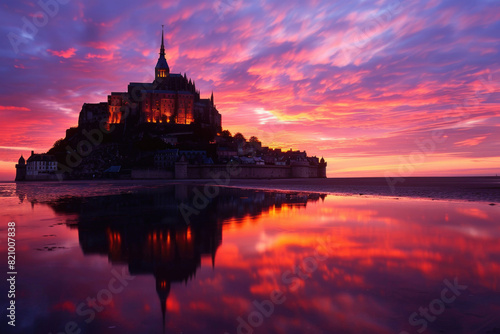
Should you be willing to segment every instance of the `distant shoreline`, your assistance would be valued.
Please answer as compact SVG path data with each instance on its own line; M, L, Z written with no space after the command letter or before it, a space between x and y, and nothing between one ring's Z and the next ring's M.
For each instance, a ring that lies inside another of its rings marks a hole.
M320 180L305 179L285 180L245 180L231 180L230 186L254 189L285 191L317 192L340 195L350 195L416 198L435 200L454 200L495 203L500 205L500 177L493 176L487 177L409 177L391 186L384 177L375 178L371 177L359 178L331 178Z
M230 180L229 184L220 186L271 191L322 193L337 195L346 195L400 198L413 198L435 200L452 200L482 202L500 204L500 177L490 176L479 176L477 177L409 177L395 184L391 187L385 178L379 177L311 179L236 179ZM57 193L63 186L70 186L76 193L78 189L88 189L94 186L113 185L120 189L140 189L144 187L158 188L164 185L181 184L190 184L194 185L215 184L214 180L209 179L187 180L110 180L103 179L99 180L45 181L32 182L26 181L17 183L23 187L41 187L50 192L50 188ZM0 182L6 184L16 183L14 181Z

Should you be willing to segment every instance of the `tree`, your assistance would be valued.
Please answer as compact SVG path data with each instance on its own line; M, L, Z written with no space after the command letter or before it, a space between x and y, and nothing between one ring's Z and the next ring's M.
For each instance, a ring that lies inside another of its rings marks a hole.
M232 136L230 132L231 131L225 130L221 132L221 137L225 138L226 139L230 139Z
M54 143L52 148L48 151L49 154L53 154L57 152L65 152L65 149L66 143L64 138L60 138Z
M234 135L234 140L237 142L246 142L246 140L244 136L240 133L239 132Z
M260 143L259 139L255 136L251 136L253 137L250 137L249 142L252 143Z

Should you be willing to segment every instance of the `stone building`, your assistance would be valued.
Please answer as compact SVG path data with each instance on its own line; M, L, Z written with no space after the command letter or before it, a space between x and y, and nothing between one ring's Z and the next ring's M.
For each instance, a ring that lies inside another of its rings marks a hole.
M144 83L130 82L127 92L112 92L108 97L108 101L95 104L84 103L79 118L79 128L86 128L95 127L97 123L104 122L109 126L113 124L123 124L138 125L146 123L156 124L183 125L197 124L204 128L212 129L214 133L221 132L221 116L216 107L214 101L213 92L209 99L202 99L193 80L188 79L186 74L172 73L165 56L163 29L159 57L155 69L155 80L151 83Z
M49 180L55 180L56 176L58 163L53 155L45 154L35 154L34 151L31 151L31 155L26 162L24 158L25 157L21 156L16 167L16 181Z
M24 181L26 178L26 163L24 158L21 154L21 156L18 161L18 164L16 164L16 176L15 181Z

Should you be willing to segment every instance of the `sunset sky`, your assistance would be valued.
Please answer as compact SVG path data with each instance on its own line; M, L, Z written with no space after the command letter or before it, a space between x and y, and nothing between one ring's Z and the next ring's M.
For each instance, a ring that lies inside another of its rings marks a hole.
M172 73L185 73L194 80L203 97L209 97L213 89L217 107L222 115L223 127L233 133L242 132L246 137L257 136L266 146L306 150L309 155L324 156L328 162L328 177L365 176L500 175L500 2L496 0L352 1L315 0L309 1L288 0L253 1L233 0L199 1L108 1L46 0L45 12L38 1L6 0L0 6L1 33L0 44L0 180L14 180L16 162L21 154L27 157L30 151L44 152L72 126L76 126L82 104L106 101L110 91L125 91L129 82L152 82L161 38L161 25L165 24L166 55Z

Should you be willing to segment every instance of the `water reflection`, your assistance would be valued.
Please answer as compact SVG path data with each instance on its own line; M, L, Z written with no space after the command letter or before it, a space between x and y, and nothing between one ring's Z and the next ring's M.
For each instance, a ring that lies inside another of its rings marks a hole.
M131 275L153 275L163 317L163 328L172 283L187 283L194 278L203 258L211 258L212 267L215 267L216 252L222 242L223 224L228 221L237 222L246 218L255 219L272 208L277 209L299 207L305 208L307 203L325 199L326 195L322 194L287 193L221 188L216 196L203 208L196 206L200 193L194 190L201 188L187 185L175 185L138 191L125 191L121 194L115 195L88 197L58 197L47 201L46 194L23 184L17 184L16 193L21 203L28 201L32 206L39 202L49 206L57 215L68 216L66 223L70 228L78 229L79 243L84 255L106 255L112 264L126 264ZM179 209L180 205L188 206L198 212L189 216L189 222Z
M69 297L57 296L47 302L48 314L43 314L27 329L41 328L51 330L62 329L67 318L79 321L83 333L109 333L114 325L121 333L151 333L178 332L250 333L332 333L416 333L423 327L409 323L410 315L440 296L445 279L453 281L455 277L468 288L433 321L427 321L426 333L494 333L499 327L500 296L498 282L500 277L499 208L479 203L460 203L330 196L315 194L289 194L225 188L198 214L192 215L188 225L178 208L180 204L193 205L195 194L192 186L178 185L144 189L127 186L104 185L91 196L82 188L83 196L75 197L75 189L51 189L50 193L39 188L18 186L15 192L19 222L32 222L33 230L26 232L24 257L34 267L24 266L38 276L41 291L50 291L53 279L69 293ZM137 279L88 326L74 314L76 306L89 295L95 295L109 278L109 268L102 264L109 261L112 267L125 266ZM275 290L282 292L286 302L274 306L273 314L253 328L249 317L256 309L254 301L267 301ZM54 219L63 222L65 227L53 232L55 245L68 248L40 254L32 250L39 248L40 238L55 229ZM56 268L52 274L39 269L41 261ZM72 240L77 241L83 257L71 251ZM36 304L44 299L27 294Z

